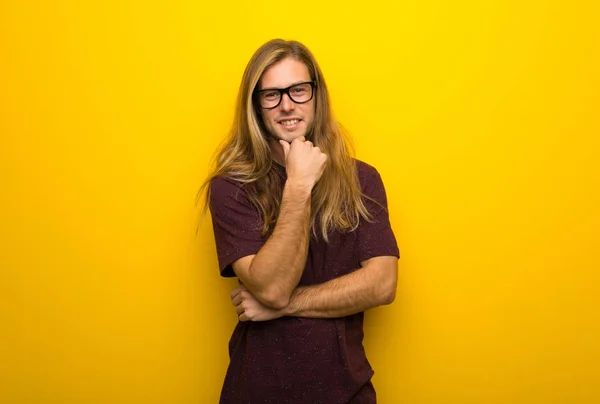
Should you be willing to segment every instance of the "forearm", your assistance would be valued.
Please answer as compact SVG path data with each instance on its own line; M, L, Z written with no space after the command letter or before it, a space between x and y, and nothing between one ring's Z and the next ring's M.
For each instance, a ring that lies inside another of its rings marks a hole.
M273 232L265 244L253 259L248 272L248 277L251 281L248 286L256 295L263 302L274 307L278 306L282 307L288 304L291 293L297 285L302 275L306 260L309 241L310 211L310 204L311 188L300 186L288 181L285 185L283 192L279 216Z
M397 281L397 276L384 268L370 268L364 267L351 273L322 284L303 287L299 287L293 292L288 306L283 309L284 315L289 316L319 318L331 318L348 316L380 305L389 304L394 300Z

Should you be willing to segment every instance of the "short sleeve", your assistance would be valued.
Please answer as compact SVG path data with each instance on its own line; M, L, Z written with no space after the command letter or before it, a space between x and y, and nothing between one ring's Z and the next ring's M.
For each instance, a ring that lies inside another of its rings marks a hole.
M230 179L219 177L211 179L209 207L211 214L220 272L223 277L234 277L235 275L231 264L244 256L256 254L264 244L265 240L262 235L261 228L262 221L258 213L249 200L245 191L240 184Z
M390 224L387 203L387 199L384 185L380 176L376 169L361 162L361 168L359 168L359 177L363 193L371 199L365 198L365 204L371 215L371 221L362 219L357 230L358 244L358 256L359 262L378 256L393 256L400 257L399 251L396 239Z

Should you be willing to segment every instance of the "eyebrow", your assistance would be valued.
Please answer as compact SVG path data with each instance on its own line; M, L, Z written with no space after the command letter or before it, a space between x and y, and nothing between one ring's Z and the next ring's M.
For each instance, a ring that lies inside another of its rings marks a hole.
M263 88L257 91L274 90L279 90L295 86L296 85L303 83L308 83L312 81L310 80L300 80L286 87L273 87Z

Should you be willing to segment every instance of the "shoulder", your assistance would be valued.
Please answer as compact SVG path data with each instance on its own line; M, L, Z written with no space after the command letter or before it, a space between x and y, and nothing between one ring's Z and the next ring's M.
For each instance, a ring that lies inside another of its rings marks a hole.
M248 201L248 198L242 182L236 180L228 177L220 176L211 178L210 183L210 199L211 205L218 203L224 203L228 201L233 201L245 203Z
M375 167L363 161L357 159L353 159L355 163L357 174L359 179L360 185L363 190L374 183L381 182L381 178L379 173Z
M227 177L221 176L215 176L210 181L210 186L211 192L219 192L217 193L241 190L243 184L239 181Z
M355 159L356 168L360 185L361 191L367 200L367 204L373 209L377 209L377 205L385 208L387 205L386 191L380 174L375 167L359 160ZM371 204L375 201L375 205Z

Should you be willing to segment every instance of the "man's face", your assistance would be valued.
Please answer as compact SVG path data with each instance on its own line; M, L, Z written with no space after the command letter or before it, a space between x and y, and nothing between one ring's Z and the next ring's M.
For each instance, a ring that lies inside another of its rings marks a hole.
M260 109L264 124L272 137L290 142L296 138L301 136L305 136L312 126L314 118L314 94L311 100L305 103L299 104L291 100L287 94L282 94L280 104L276 107L272 109ZM259 89L283 89L299 83L310 82L311 78L307 68L304 63L291 58L287 58L267 69L263 74L259 84Z

